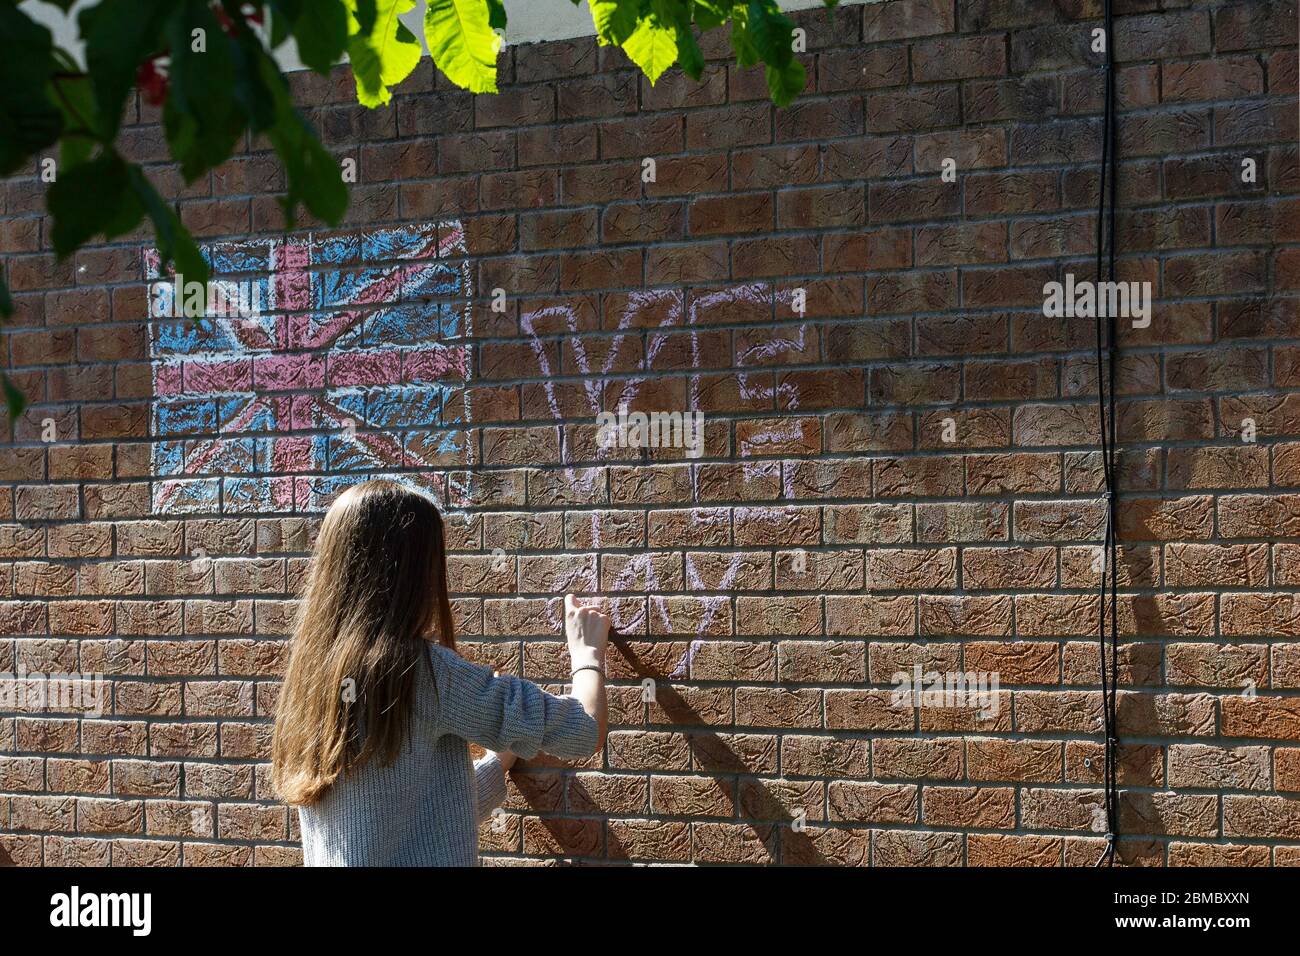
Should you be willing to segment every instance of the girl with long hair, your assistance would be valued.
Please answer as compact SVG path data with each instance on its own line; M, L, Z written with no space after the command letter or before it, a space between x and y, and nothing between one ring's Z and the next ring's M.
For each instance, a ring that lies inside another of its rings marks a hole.
M517 756L529 758L542 751L564 758L583 758L603 748L607 724L604 664L610 619L566 595L564 622L571 664L572 695L558 697L519 677L498 675L457 655L448 593L443 520L431 499L391 481L368 481L344 491L327 512L320 531L309 579L301 600L274 727L272 782L281 799L298 808L306 866L433 866L478 864L478 827L505 798L505 775ZM470 742L490 751L483 760L471 762Z

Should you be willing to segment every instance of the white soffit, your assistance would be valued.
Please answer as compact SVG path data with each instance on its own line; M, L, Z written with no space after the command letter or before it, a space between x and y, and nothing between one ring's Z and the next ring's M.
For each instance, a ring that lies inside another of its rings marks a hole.
M504 0L508 16L507 43L516 44L594 35L594 29L586 2L575 5L569 0ZM90 0L80 0L66 16L55 5L39 0L24 0L19 6L31 16L51 29L56 43L81 60L80 44L76 40L75 16ZM303 69L290 39L277 50L277 60L285 71ZM401 18L417 35L422 37L421 24L425 0L417 0L415 8ZM789 11L823 6L821 0L780 0L780 7ZM841 0L841 6L856 5L879 0Z

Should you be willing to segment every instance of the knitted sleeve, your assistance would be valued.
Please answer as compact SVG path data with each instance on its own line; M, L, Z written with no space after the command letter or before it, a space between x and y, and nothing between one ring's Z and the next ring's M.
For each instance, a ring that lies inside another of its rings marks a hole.
M598 727L595 719L586 713L576 698L549 694L532 682L510 675L495 676L489 668L469 662L442 645L429 645L436 696L436 716L442 731L456 735L494 751L509 751L527 759L543 751L557 757L574 759L588 756L596 750Z
M475 789L476 793L476 819L480 824L487 819L495 809L503 804L506 798L506 783L504 769L495 754L474 762Z

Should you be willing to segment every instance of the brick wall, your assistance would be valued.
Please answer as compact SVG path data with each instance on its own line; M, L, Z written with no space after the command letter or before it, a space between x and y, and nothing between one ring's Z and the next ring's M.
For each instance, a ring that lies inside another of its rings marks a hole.
M53 260L41 186L31 173L1 184L0 233L19 314L3 331L4 359L35 402L0 453L0 671L104 673L111 699L102 713L0 709L0 842L20 864L272 864L298 861L295 818L268 796L265 760L287 626L321 508L336 489L369 474L397 474L447 502L460 637L465 654L552 685L566 674L556 595L569 589L606 595L627 642L613 657L612 730L604 753L575 768L539 761L515 776L507 816L482 831L491 861L605 860L867 864L1090 864L1102 853L1095 557L1102 514L1091 321L1043 317L1044 282L1092 273L1102 77L1090 46L1099 0L900 0L807 15L809 91L789 109L773 111L760 73L735 69L717 42L701 84L670 74L652 90L621 56L584 39L507 49L501 96L471 98L423 67L384 111L351 106L348 78L294 77L325 139L360 177L344 228L279 237L278 170L260 144L189 187L165 164L157 112L141 105L124 135L221 266L259 284L271 308L253 322L149 320L147 235ZM1295 3L1118 2L1121 277L1152 283L1158 300L1149 329L1121 328L1123 857L1138 864L1300 864L1300 241ZM618 408L705 413L703 454L600 448L595 415ZM895 707L893 674L912 669L997 673L996 708Z

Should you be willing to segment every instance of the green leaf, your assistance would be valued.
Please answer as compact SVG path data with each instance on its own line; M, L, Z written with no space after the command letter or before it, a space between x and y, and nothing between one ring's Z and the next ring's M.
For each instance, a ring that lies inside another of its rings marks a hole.
M770 66L782 69L793 59L792 43L793 23L780 13L773 0L750 0L747 9L747 31L761 60Z
M160 266L172 262L176 271L195 281L206 282L209 275L209 268L193 238L180 221L172 208L160 195L138 166L132 164L128 169L128 181L134 199L148 214L154 226L158 252L161 259Z
M766 80L772 100L778 105L787 105L803 90L806 80L805 67L794 57L792 47L793 23L780 12L773 0L748 0L746 32L758 56L766 65Z
M231 47L235 76L233 95L252 130L259 133L275 123L277 114L273 95L266 85L261 66L262 59L266 56L266 51L258 37L251 31L240 31Z
M621 46L625 53L640 67L652 84L676 61L678 53L676 30L673 26L663 24L656 14L651 13L641 21L634 33Z
M60 168L67 170L89 159L96 144L92 127L86 131L82 117L95 115L94 106L93 86L89 77L84 75L73 77L62 77L51 81L53 94L50 98L60 105L64 117L65 129L60 144Z
M230 157L246 126L246 118L235 97L236 73L231 41L204 0L184 0L168 22L166 32L170 47L169 91L163 114L164 127L173 158L179 162L187 183ZM200 30L205 41L201 46L193 39Z
M49 98L60 109L63 119L63 130L60 146L60 167L68 169L89 159L100 133L99 116L95 101L93 84L89 76L81 72L75 61L63 50L56 48L53 53L56 69L47 86Z
M640 0L589 0L589 6L599 45L623 45L637 29L640 15Z
M425 38L435 64L456 85L475 93L497 92L496 61L501 39L491 27L487 0L428 0L424 23Z
M285 165L291 186L284 203L287 208L296 201L301 201L313 215L332 225L338 224L347 208L348 202L348 191L342 177L338 161L319 141L304 119L295 113L289 129L282 131L278 126L271 134L273 144L279 141L277 151ZM289 150L297 150L296 155L291 155Z
M6 373L0 372L0 387L2 387L10 421L14 421L26 408L28 404L26 397L12 382Z
M106 138L114 138L120 126L125 100L134 84L138 65L144 60L161 51L164 22L173 11L175 0L100 0L96 4L83 10L78 17L80 35L85 41L85 53L88 71L93 78L96 99Z
M759 61L759 54L747 27L747 17L743 9L738 9L733 12L731 23L731 45L737 56L737 65L743 68L751 67Z
M677 58L683 71L691 78L698 81L702 77L705 63L703 54L690 27L678 25L676 30Z
M346 48L349 34L350 11L341 0L318 0L306 7L293 23L292 31L301 60L308 67L318 73L325 74L340 60ZM375 6L372 0L369 11L373 14Z
M47 192L47 207L54 221L51 235L54 251L62 260L98 234L110 239L133 230L142 219L143 209L131 191L127 164L115 153L107 153L60 173Z
M489 24L493 30L504 30L507 26L507 12L502 0L487 0L489 11Z
M300 0L271 0L267 9L267 21L269 29L269 46L274 49L278 47L285 42L292 33L293 26L296 16L290 5L296 5Z
M802 63L796 59L793 59L782 68L766 66L766 80L771 98L777 106L788 106L806 87L806 72Z
M11 3L0 3L0 176L12 173L30 161L33 154L58 140L63 123L62 114L47 96L47 84L56 65L50 31L34 22Z
M265 133L285 167L288 189L280 204L284 207L288 229L293 227L297 204L302 203L312 213L329 224L337 225L347 208L348 192L336 159L323 147L310 126L293 106L286 81L273 61L263 51L260 62L263 80L273 99L276 121Z
M652 0L652 8L663 24L671 24L675 32L676 58L684 73L697 81L702 75L705 63L703 55L695 38L691 20L692 6L689 0Z
M370 32L362 32L360 21L354 16L350 22L353 33L348 42L348 54L356 85L358 102L371 108L386 104L392 99L390 89L408 77L418 64L422 51L418 38L397 18L414 7L414 0L378 0L378 15L372 23Z
M0 269L0 318L6 318L12 315L14 310L14 306L13 301L3 275L3 271Z
M731 15L732 4L731 0L695 0L693 7L694 22L703 30L709 30L722 25Z
M367 34L373 31L377 19L379 15L378 0L342 0L345 6L352 14L358 25L360 32Z

